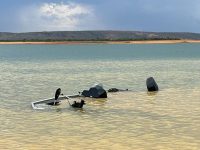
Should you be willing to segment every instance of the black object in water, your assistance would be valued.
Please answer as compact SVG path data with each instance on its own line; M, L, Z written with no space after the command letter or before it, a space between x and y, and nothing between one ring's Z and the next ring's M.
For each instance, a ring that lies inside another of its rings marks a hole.
M56 101L58 102L53 103L55 102L50 102L46 104L48 105L59 105L60 103L60 101Z
M56 101L61 93L61 89L59 88L58 88L55 93L55 99Z
M112 88L107 91L109 92L117 92L124 91L128 91L128 89L124 89L126 90L122 89Z
M85 101L83 100L80 101L82 102L78 102L74 101L74 102L71 106L75 108L82 108L83 106L84 104L85 106Z
M153 77L148 77L150 78L147 78L146 82L147 90L150 92L154 91L158 91L159 89L157 84Z
M47 103L49 105L59 105L60 101L58 101L58 99L61 94L61 90L62 89L58 88L55 93L55 100Z
M99 98L107 98L107 93L103 88L102 86L97 85L93 87L92 87L88 90L84 90L82 93L82 95L86 97Z

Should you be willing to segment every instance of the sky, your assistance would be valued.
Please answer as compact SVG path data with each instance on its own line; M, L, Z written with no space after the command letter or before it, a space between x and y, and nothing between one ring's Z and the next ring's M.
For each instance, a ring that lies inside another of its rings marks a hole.
M200 33L200 0L0 0L0 32L26 32L49 31L59 31L104 30L112 30L135 31L170 32L191 32Z

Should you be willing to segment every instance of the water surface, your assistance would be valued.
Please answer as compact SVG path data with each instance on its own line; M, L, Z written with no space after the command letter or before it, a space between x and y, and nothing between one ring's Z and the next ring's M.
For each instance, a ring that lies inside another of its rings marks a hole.
M1 87L0 102L1 123L0 128L0 145L1 149L34 149L64 149L131 149L183 149L200 149L200 114L200 64L200 44L180 44L114 45L95 44L93 45L0 45L0 83ZM54 96L55 91L59 86L65 94L75 94L99 82L103 83L106 90L112 87L132 90L128 92L109 93L107 99L97 100L85 98L86 104L83 110L75 110L69 107L68 102L63 102L59 107L50 107L43 110L32 110L30 103L33 101ZM146 77L153 76L159 85L160 91L157 93L147 93L145 83Z

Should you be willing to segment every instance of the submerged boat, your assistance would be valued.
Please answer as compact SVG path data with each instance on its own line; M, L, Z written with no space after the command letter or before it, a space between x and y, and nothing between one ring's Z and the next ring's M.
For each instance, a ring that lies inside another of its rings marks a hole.
M71 98L81 97L79 96L81 95L62 95L64 96L59 96L59 97L56 101L54 97L53 98L49 98L41 100L36 101L31 103L32 108L35 109L43 109L45 108L39 107L38 106L39 104L54 105L54 104L57 105L63 100L67 100Z

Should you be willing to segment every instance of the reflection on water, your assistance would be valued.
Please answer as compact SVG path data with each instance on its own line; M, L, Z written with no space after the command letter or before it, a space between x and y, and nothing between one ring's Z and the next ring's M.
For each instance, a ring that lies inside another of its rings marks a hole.
M50 60L26 61L0 61L0 83L1 87L0 102L1 123L0 128L0 149L27 149L31 150L40 149L48 150L59 149L68 150L73 149L125 149L129 150L138 149L183 149L200 149L200 99L200 75L199 60L171 60L106 60L102 61L98 60L68 60L60 60L54 61ZM30 103L33 101L54 96L55 89L61 87L64 94L76 94L84 89L87 89L96 82L100 82L104 84L104 88L107 89L114 87L122 89L131 89L131 91L120 92L116 93L109 93L107 99L96 100L96 99L85 98L86 104L82 109L74 109L70 107L67 101L63 101L59 106L47 107L43 110L32 110ZM159 85L160 91L155 93L150 93L146 91L145 81L148 76L153 76Z

